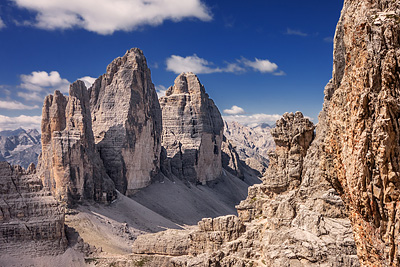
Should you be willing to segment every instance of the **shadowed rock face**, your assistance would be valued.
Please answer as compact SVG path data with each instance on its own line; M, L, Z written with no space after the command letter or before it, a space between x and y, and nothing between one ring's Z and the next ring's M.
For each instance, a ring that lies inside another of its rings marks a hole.
M336 32L333 79L325 90L324 114L327 127L324 145L325 159L322 166L325 170L326 177L340 194L349 211L349 215L353 226L360 262L366 266L400 266L399 246L400 234L400 166L399 162L400 152L400 132L399 128L400 108L400 70L400 1L368 0L352 1L346 0Z
M48 255L55 255L63 253L67 245L64 229L64 209L60 206L47 189L43 188L41 180L37 176L34 164L31 164L26 171L19 166L11 166L5 162L0 162L0 250L3 256L7 255L16 256L27 255L34 257Z
M214 180L220 175L222 170L221 157L221 146L223 135L223 121L218 109L206 93L204 87L200 82L196 75L192 73L183 73L175 79L175 84L168 89L165 97L160 98L160 104L162 109L163 125L162 145L165 150L168 163L166 167L166 172L169 172L181 179L194 183L198 182L203 183Z
M93 130L96 145L108 174L114 182L117 189L123 193L130 193L137 189L148 186L159 171L159 166L161 146L161 112L157 96L151 78L151 74L142 51L134 47L122 57L116 59L108 65L106 74L100 76L89 90Z
M89 99L87 89L82 81L77 81L70 86L69 97L65 97L59 91L55 91L54 95L50 95L45 98L42 114L42 152L39 162L38 173L45 186L49 188L54 196L59 200L68 204L73 204L78 203L85 199L100 201L110 201L115 196L113 183L106 174L99 157L95 149L90 114Z

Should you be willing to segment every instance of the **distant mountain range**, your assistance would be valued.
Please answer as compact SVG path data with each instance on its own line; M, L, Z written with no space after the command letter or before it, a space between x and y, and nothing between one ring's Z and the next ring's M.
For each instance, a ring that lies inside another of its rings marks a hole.
M20 129L1 131L0 134L0 161L6 161L13 165L20 165L26 169L31 162L37 165L38 157L41 151L41 134L35 129L30 129L26 130L19 128Z

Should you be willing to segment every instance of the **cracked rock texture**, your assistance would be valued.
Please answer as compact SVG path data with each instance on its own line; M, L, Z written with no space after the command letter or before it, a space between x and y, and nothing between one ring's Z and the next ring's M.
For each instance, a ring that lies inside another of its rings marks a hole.
M2 256L7 255L16 256L27 255L34 257L49 255L55 255L63 253L67 245L64 229L64 219L65 217L64 208L54 199L49 190L43 187L41 181L37 176L34 164L31 164L26 171L21 166L12 166L5 162L0 162L0 249Z
M98 78L89 90L93 129L95 143L108 174L115 184L116 188L122 193L130 194L141 188L148 186L159 171L161 144L161 112L155 89L151 79L151 74L142 51L137 48L132 48L122 57L117 58L108 65L106 73Z
M167 91L165 97L160 98L160 105L162 110L163 124L162 144L166 154L167 160L167 164L164 168L166 173L170 173L183 180L193 183L203 183L214 180L220 176L222 171L221 154L221 147L223 136L223 121L218 109L205 91L204 87L200 82L197 76L192 73L182 73L175 79L175 83Z
M262 184L255 185L250 187L248 197L237 206L239 217L232 215L210 219L204 219L198 223L198 227L194 229L185 231L189 239L188 248L181 255L170 259L170 266L359 266L351 225L344 206L339 196L322 175L319 165L322 151L320 150L322 138L314 138L314 125L299 112L294 113L287 113L277 122L277 126L272 132L277 146L276 153L271 153L270 168L263 180ZM166 255L159 252L166 251L165 246L174 242L158 243L151 253ZM145 236L135 241L134 248L140 247L141 240L148 240ZM317 134L322 133L325 128L317 127ZM133 250L137 253L147 254L146 251ZM174 239L174 235L170 235L170 239ZM167 240L164 235L163 240Z
M45 98L42 113L42 152L39 162L38 170L39 176L42 180L44 185L49 188L55 198L60 201L71 205L82 202L84 199L105 202L110 201L115 197L114 186L105 171L101 161L95 149L91 121L88 91L82 81L78 81L70 85L68 98L63 95L58 91L54 91L54 95L50 95Z
M399 162L400 152L400 132L399 128L400 108L400 71L400 1L368 0L352 1L346 0L336 32L333 77L325 91L324 114L327 126L325 142L323 167L327 178L339 193L348 209L354 232L360 262L366 266L400 266L399 246L400 242L400 166Z

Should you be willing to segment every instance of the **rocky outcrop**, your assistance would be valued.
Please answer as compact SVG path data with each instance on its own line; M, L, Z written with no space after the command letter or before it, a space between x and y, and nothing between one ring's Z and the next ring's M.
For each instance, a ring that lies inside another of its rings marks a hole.
M241 161L237 152L231 141L227 139L224 135L221 150L222 167L229 172L235 176L241 179L245 178L244 177L245 168L246 168L245 164Z
M108 65L106 73L98 78L89 90L93 130L96 146L109 176L114 182L116 187L120 192L129 194L140 188L148 186L159 171L161 144L161 112L157 96L151 78L151 74L142 51L134 47L122 57L117 58Z
M246 163L246 165L255 170L258 176L262 177L267 169L269 162L269 153L275 149L275 144L271 132L271 127L267 124L263 124L252 126L245 126L233 121L232 122L224 121L224 134L226 137L232 144L239 156L240 160Z
M221 158L221 145L223 137L223 122L219 111L213 102L206 93L204 87L200 82L197 76L192 73L183 73L175 79L174 85L167 90L165 97L160 98L160 105L162 109L163 124L162 145L165 150L168 163L164 167L166 173L170 173L183 180L193 183L203 183L214 180L220 176L222 171Z
M322 175L318 164L322 154L320 147L323 139L319 137L314 138L314 125L299 112L294 113L286 113L277 123L277 127L272 131L277 147L276 153L271 153L271 161L270 168L263 179L263 183L250 187L248 197L237 206L239 217L233 216L220 217L212 219L203 219L194 230L185 232L189 239L188 249L182 252L181 256L170 259L171 266L329 266L359 266L356 249L350 222L347 218L346 210L339 196ZM166 242L157 244L157 249L153 249L152 253L162 254L158 251L164 251ZM145 240L146 236L135 241L136 247L140 247L140 240ZM318 126L317 133L321 133L324 129Z
M105 172L95 148L90 115L89 97L87 89L82 81L77 81L70 86L69 97L62 95L59 91L55 91L54 95L50 95L45 98L42 114L42 152L38 169L39 175L42 180L44 185L49 188L55 198L70 205L82 202L84 199L104 202L111 201L115 196L114 187L111 181Z
M326 124L326 132L323 167L326 177L340 194L348 209L353 228L359 256L361 263L366 266L400 266L399 246L400 234L400 215L399 211L400 197L400 166L399 162L400 150L400 132L399 128L400 108L400 78L399 74L400 56L400 5L399 1L379 0L366 1L368 0L354 1L346 0L336 32L335 43L333 78L326 88L322 123Z
M67 244L64 229L64 209L55 200L51 195L50 191L44 188L41 181L37 176L35 167L32 163L26 171L19 166L11 166L6 162L0 162L0 250L2 255L18 256L27 255L34 257L48 255L56 255L64 252Z

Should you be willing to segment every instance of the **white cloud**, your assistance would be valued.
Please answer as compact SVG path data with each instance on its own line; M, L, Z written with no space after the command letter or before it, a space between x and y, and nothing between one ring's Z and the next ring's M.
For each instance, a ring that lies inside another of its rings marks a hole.
M285 72L281 70L282 71L276 72L274 72L273 75L276 76L284 76L287 74Z
M44 100L44 97L37 92L18 92L17 95L22 98L26 100L26 101L30 101L41 102Z
M58 90L64 93L68 92L70 83L67 79L63 79L57 71L51 71L49 74L45 71L35 71L28 75L22 75L20 76L22 83L19 87L26 89L30 91L43 92L47 92L51 91Z
M251 61L245 58L242 58L242 60L243 64L254 69L255 70L264 73L271 73L277 70L278 68L277 64L273 63L266 59L264 60L256 58L255 57L255 61Z
M0 29L7 27L6 26L2 19L0 17Z
M80 80L84 82L86 87L89 88L91 87L97 78L94 78L89 76L85 76L81 78L76 79L79 80Z
M223 116L223 120L230 122L235 121L241 124L246 125L257 125L263 123L272 124L276 123L277 120L281 118L281 115L275 114L269 115L271 114L255 114L251 115L237 115Z
M242 59L235 61L238 63L231 63L225 62L226 66L224 67L220 67L214 66L214 64L205 59L201 58L194 54L193 56L181 57L183 56L174 55L170 56L166 61L167 66L167 70L171 71L177 74L184 72L192 72L196 74L225 73L240 73L248 71L250 68L256 71L264 73L274 73L278 68L277 64L273 63L266 59L260 59L256 58L252 61L242 57ZM281 70L282 73L275 73L278 75L283 75Z
M77 27L101 34L111 34L116 30L131 31L136 29L141 26L148 25L154 26L162 24L165 20L180 21L186 18L197 18L203 21L208 21L212 19L211 15L207 7L199 0L117 0L86 0L82 1L78 0L34 0L12 0L21 8L25 8L37 12L36 21L30 23L35 26L44 29L54 30L55 29L68 29Z
M233 105L230 109L226 109L222 111L226 114L232 115L236 115L245 113L244 109L235 105Z
M155 87L158 98L165 96L165 94L167 90L168 89L164 86L162 85L159 85L155 86Z
M326 37L322 40L325 42L329 43L333 43L334 39L333 37Z
M294 30L289 28L287 28L286 34L289 35L295 35L304 37L308 36L308 34L298 30Z
M37 105L33 106L29 106L24 104L20 102L14 101L8 101L0 100L0 109L15 110L30 110L39 108L39 106Z
M29 116L23 115L16 117L11 117L0 115L0 131L7 130L13 130L18 128L21 127L25 129L38 129L40 132L41 126L41 116Z

